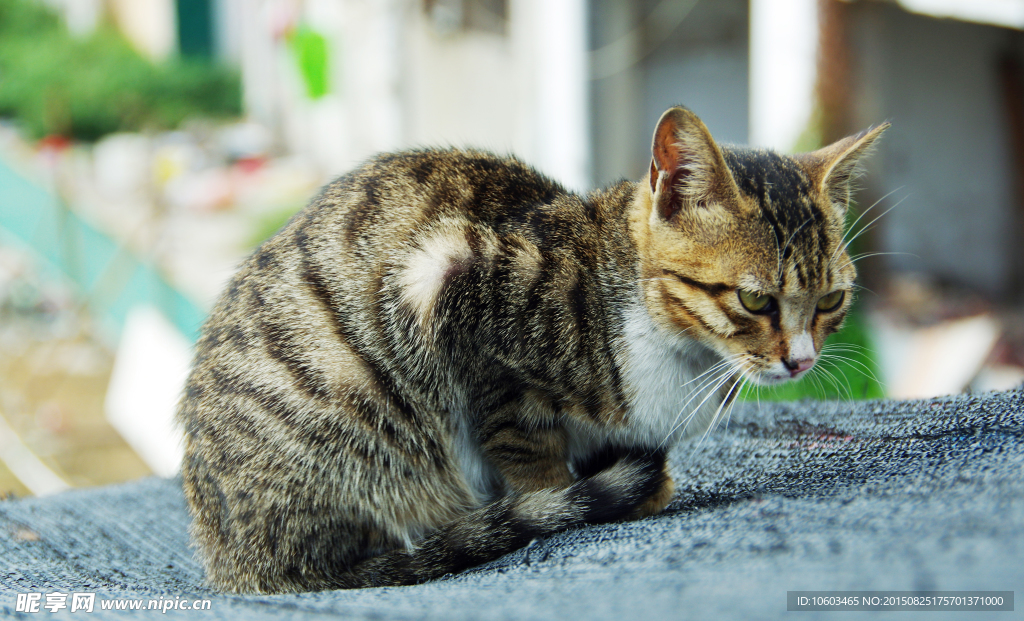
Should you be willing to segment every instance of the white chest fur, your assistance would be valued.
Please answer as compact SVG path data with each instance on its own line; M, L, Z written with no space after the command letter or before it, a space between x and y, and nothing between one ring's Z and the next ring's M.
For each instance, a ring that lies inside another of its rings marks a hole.
M628 446L669 447L680 438L705 432L721 402L719 395L720 381L726 378L728 369L723 366L709 372L722 358L696 341L673 338L655 325L644 308L639 304L627 314L617 356L631 408L625 425L615 429L601 428L584 423L570 424L573 458L580 458L607 442Z

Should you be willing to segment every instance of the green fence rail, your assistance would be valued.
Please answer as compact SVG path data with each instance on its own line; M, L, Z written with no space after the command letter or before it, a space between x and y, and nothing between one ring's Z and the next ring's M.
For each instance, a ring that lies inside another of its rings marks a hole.
M169 282L155 265L135 255L132 251L83 220L52 193L31 182L0 161L0 228L6 237L15 239L44 261L47 267L57 271L73 283L94 316L104 328L119 335L129 310L135 306L146 304L155 306L191 341L195 341L206 313Z

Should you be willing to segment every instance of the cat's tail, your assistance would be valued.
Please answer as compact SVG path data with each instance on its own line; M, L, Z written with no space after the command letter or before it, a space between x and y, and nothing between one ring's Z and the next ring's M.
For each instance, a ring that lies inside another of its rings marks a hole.
M412 550L393 551L364 561L333 580L333 588L357 588L416 584L473 567L525 546L533 539L553 534L581 524L613 522L627 517L659 490L665 481L664 459L654 459L648 454L628 453L618 455L613 464L593 473L593 466L579 469L585 476L566 488L557 488L507 496L473 511L431 533Z

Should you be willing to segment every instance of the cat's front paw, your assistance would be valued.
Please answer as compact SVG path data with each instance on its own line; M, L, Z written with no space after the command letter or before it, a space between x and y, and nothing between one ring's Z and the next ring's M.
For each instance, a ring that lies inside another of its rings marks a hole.
M673 499L675 495L675 488L674 483L668 471L667 462L664 466L664 478L662 483L656 492L634 510L626 519L629 520L635 520L659 514L664 510Z

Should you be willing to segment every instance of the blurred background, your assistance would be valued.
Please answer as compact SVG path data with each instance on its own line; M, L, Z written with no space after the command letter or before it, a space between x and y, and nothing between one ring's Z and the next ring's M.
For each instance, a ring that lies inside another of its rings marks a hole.
M746 399L920 397L1016 387L1024 380L1024 0L0 0L0 495L39 495L178 470L181 435L170 422L200 325L219 291L241 259L304 205L320 186L377 151L434 145L474 146L516 155L580 192L647 171L652 127L665 108L682 103L696 112L720 141L771 147L787 152L809 150L888 119L893 125L869 164L849 222L864 286L846 330L835 338L815 377L776 393L750 392Z

